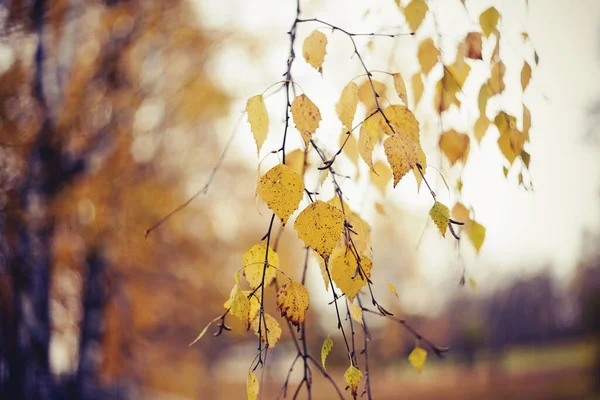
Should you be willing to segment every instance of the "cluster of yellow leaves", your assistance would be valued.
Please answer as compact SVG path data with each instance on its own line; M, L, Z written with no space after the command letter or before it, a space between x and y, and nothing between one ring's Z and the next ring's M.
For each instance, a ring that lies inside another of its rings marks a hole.
M283 316L299 328L304 322L309 305L309 294L306 288L301 283L290 281L281 287L277 293L276 298L276 303L278 308Z

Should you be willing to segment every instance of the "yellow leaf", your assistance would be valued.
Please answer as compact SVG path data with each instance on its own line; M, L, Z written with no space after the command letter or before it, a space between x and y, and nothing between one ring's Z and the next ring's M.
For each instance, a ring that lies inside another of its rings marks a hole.
M444 132L440 137L439 142L439 146L453 166L459 159L465 164L466 162L470 148L470 139L468 135L460 133L454 130Z
M300 149L297 149L285 155L286 156L285 165L289 167L300 176L302 177L305 171L307 166L305 163L306 157L305 158L306 152Z
M404 14L408 24L412 32L416 32L422 23L425 17L428 10L428 7L424 0L413 0L405 7Z
M510 144L512 149L517 156L521 154L523 150L523 149L525 138L522 132L521 132L516 129L511 129L509 133L510 140Z
M437 201L436 201L430 211L430 215L433 221L436 225L440 231L444 238L449 223L450 215L450 211L447 206Z
M258 287L261 283L263 279L263 275L266 252L266 246L263 244L257 244L250 248L244 255L242 261L244 275L252 288ZM278 254L273 249L269 248L268 257L268 265L265 273L264 284L268 285L275 279L280 263Z
M530 82L532 70L530 64L527 62L525 62L521 72L521 84L524 92Z
M344 130L340 137L339 144L340 148L345 141L346 143L343 149L343 152L357 167L358 163L359 151L357 142L355 138L350 132L350 134L346 133L349 131Z
M388 184L392 177L392 173L387 165L383 161L379 160L374 163L373 171L370 174L370 178L374 185L378 188L380 192L384 195Z
M434 103L434 109L440 114L448 109L453 103L459 108L461 104L456 95L461 89L461 88L456 79L446 69L443 76L443 77L436 85L436 89Z
M407 94L406 86L402 77L399 73L395 73L391 76L393 76L394 85L396 92L398 95L402 100L405 105L408 105Z
M277 293L276 300L276 304L282 315L292 323L298 327L304 323L306 312L309 306L309 294L306 288L301 283L290 281L281 287Z
M530 141L529 130L530 132L531 124L531 114L529 109L524 105L523 106L523 130L524 140L528 142Z
M257 147L257 153L260 153L260 150L268 134L269 119L266 107L262 95L260 94L249 98L246 105L246 111L248 115L248 121L250 124L252 132L254 136Z
M306 145L308 143L318 127L321 120L321 115L317 106L304 94L298 96L294 99L290 108L295 125L302 135L302 136Z
M495 7L490 7L480 15L479 20L480 25L486 37L487 37L496 30L496 28L500 15Z
M306 61L308 63L316 69L320 73L322 73L322 65L326 54L327 38L323 33L315 29L305 40L303 44L303 54Z
M491 72L491 76L488 81L487 80L492 95L500 94L505 88L504 77L506 69L504 64L501 60L493 64Z
M358 388L362 375L361 371L352 365L345 372L344 378L348 388L350 389L353 396L357 395Z
M327 169L320 172L319 183L319 187L322 187L328 175L329 171L328 169Z
M469 32L466 38L466 42L468 50L467 51L467 57L473 59L477 59L482 60L482 40L481 33L477 32Z
M352 303L349 303L349 309L352 319L359 323L362 326L364 326L363 317L363 312L361 307Z
M285 225L290 215L297 209L299 204L302 199L304 191L304 182L299 174L285 165L279 164L268 171L263 175L259 181L257 191L260 196L266 204L280 219L283 225Z
M486 233L486 228L480 224L473 220L471 220L467 223L466 228L467 234L471 242L475 248L478 254L484 242Z
M387 216L387 214L384 207L381 203L376 202L375 204L375 208L376 210L379 214Z
M362 123L360 130L358 144L358 152L362 158L373 172L374 168L372 160L372 154L378 137L379 125L378 120L374 114Z
M395 132L399 132L407 136L416 143L419 143L419 123L413 113L406 106L400 105L390 105L383 110L391 125L395 130ZM386 135L393 135L394 133L390 127L384 119L380 117L379 121L380 127Z
M236 317L248 328L250 324L250 318L249 320L250 310L250 301L248 298L237 285L235 285L233 295L230 300L231 307L230 308L230 314Z
M248 400L257 400L259 391L259 384L257 378L254 373L250 370L248 371L247 384L247 396Z
M452 210L452 215L455 220L460 222L467 223L469 220L470 212L462 203L458 202L454 205L454 206Z
M426 361L427 356L427 352L423 349L419 347L415 347L408 357L408 359L411 365L420 373Z
M358 86L352 81L343 88L340 98L336 106L336 111L339 118L342 123L348 130L352 130L352 125L356 111L357 106L358 102Z
M488 85L484 83L481 87L479 92L478 99L478 105L480 113L480 117L484 117L486 116L487 104L489 99L492 95L489 85Z
M469 277L469 283L471 287L474 292L477 292L477 283L475 279L471 277Z
M326 360L333 346L333 342L329 335L325 338L325 339L322 345L321 354L321 358L323 369L326 370Z
M314 250L326 260L327 260L339 240L344 228L344 216L340 210L333 206L322 201L317 200L305 208L297 217L294 226L297 232L298 236L306 245Z
M485 135L490 125L490 120L485 116L480 116L476 122L475 122L473 130L474 130L474 135L479 144Z
M421 74L419 71L412 76L411 80L413 91L413 96L414 104L413 108L417 106L421 98L424 91L424 86Z
M398 293L396 289L392 284L388 282L387 285L388 290L397 297L399 297Z
M370 277L370 272L372 268L372 263L368 258L362 257L361 260L362 276L357 272L358 264L356 258L350 249L343 247L338 247L333 252L330 263L330 270L332 278L336 285L346 296L351 303L356 295L367 283L367 278Z
M420 162L419 157L419 149L422 154L422 151L418 145L406 135L398 133L385 139L384 146L385 153L393 172L394 182L394 188L402 177L412 169Z
M252 322L258 314L260 307L260 302L258 296L259 293L254 293L250 298L249 296L252 291L248 290L242 290L242 293L247 297L249 297L250 304L249 319ZM232 298L226 300L224 304L224 309L229 309L231 306L231 302ZM235 293L236 288L234 285L234 290L232 291L232 295L236 294Z
M266 344L268 339L269 349L271 349L277 344L281 337L282 331L280 325L276 319L269 314L265 312L264 315L264 321L259 317L255 317L252 321L251 327L257 337L258 335L259 322L261 325L261 330L260 334L261 342ZM267 330L265 334L265 321L266 321Z
M438 62L438 59L440 55L440 52L435 45L432 38L427 38L420 43L418 50L418 60L424 74L428 75L429 73Z
M368 112L376 108L375 96L372 89L374 88L379 98L384 98L386 94L386 85L376 80L367 80L360 85L358 93L359 99L365 106ZM371 81L372 81L373 87L371 86Z
M319 264L321 274L325 285L326 291L328 291L329 285L330 284L329 277L327 271L325 262L323 258L317 253L313 251L313 253Z

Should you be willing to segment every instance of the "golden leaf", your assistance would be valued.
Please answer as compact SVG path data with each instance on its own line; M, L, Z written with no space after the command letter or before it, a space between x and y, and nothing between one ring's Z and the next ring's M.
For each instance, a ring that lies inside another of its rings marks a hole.
M349 309L352 319L359 323L362 326L364 326L363 317L363 313L362 308L358 305L351 303L349 303Z
M487 37L496 30L496 28L500 15L495 7L490 7L480 15L479 20L480 25L486 37Z
M269 314L265 312L264 315L265 320L263 321L259 316L255 317L252 321L251 327L257 337L258 336L259 326L259 322L261 325L261 330L260 334L261 342L266 344L268 339L269 349L271 349L277 344L281 337L282 331L280 325L276 319ZM266 322L267 331L265 332L265 321Z
M297 149L287 154L286 153L285 161L285 165L289 167L300 176L302 177L306 169L307 165L305 163L306 157L306 150Z
M294 99L290 108L295 125L302 135L305 143L307 145L312 136L316 131L322 118L318 107L304 94L298 96Z
M379 120L380 127L384 133L391 136L392 135L396 132L402 133L415 142L419 143L419 123L413 113L406 106L400 105L390 105L383 110L391 125L396 130L394 132L382 117Z
M405 105L408 105L407 94L406 86L402 77L399 73L394 73L393 75L392 73L394 84L395 90L398 95L402 100Z
M371 182L378 188L380 192L384 195L388 184L392 177L392 173L387 165L383 161L379 160L374 163L373 171L370 174Z
M339 240L344 228L344 215L337 208L322 201L317 200L305 208L297 217L294 226L300 239L309 247L313 249L325 259L328 259L332 251Z
M421 98L424 91L424 86L421 74L419 71L412 76L411 80L413 91L413 96L414 104L413 108L417 106Z
M392 284L388 282L387 285L388 290L397 297L399 297L398 293L396 289Z
M476 122L475 122L473 130L476 140L480 143L482 139L485 135L491 123L489 119L484 115L485 116L480 116Z
M250 318L249 320L250 310L250 301L246 295L240 289L238 285L234 286L233 294L230 299L230 303L231 305L229 313L237 318L248 328L250 324Z
M374 168L372 160L372 154L378 137L379 125L378 119L375 117L380 114L376 114L365 120L361 126L359 135L358 146L358 152L362 158L373 172Z
M299 204L302 199L304 190L304 183L300 175L290 168L282 164L279 164L269 170L260 178L257 189L257 192L266 204L280 219L283 225L285 225L290 215L297 209Z
M267 137L269 125L269 119L266 107L262 95L260 94L249 98L246 105L246 110L248 117L248 121L250 124L252 132L254 136L257 147L257 153L259 153L262 146Z
M333 346L333 342L329 335L325 338L325 339L322 345L321 354L321 358L323 369L326 370L326 361L327 357L331 351L331 350Z
M481 118L482 117L486 116L487 104L489 99L492 95L489 85L488 86L485 82L481 87L479 92L478 99L478 105L480 113Z
M350 389L353 396L357 395L358 388L362 375L361 371L352 365L345 372L344 378L348 388Z
M339 118L342 123L348 130L352 130L352 125L356 111L357 106L358 102L358 87L355 83L351 81L344 87L341 93L340 99L336 105L336 111Z
M461 89L461 87L456 79L445 69L443 77L436 85L436 89L434 103L434 109L440 114L448 109L453 103L459 108L461 103L456 96Z
M318 72L322 74L322 65L326 54L327 38L323 33L315 29L304 41L303 46L303 54L306 61L308 63L315 68Z
M254 293L250 298L249 296L252 291L248 290L242 290L242 293L247 297L249 297L250 304L249 319L252 322L258 314L260 307L260 303L258 295L259 293ZM226 300L224 304L224 309L229 309L231 306L231 302L232 298ZM235 286L232 292L232 296L234 294ZM214 322L217 320L213 321Z
M467 234L471 242L475 248L478 254L484 242L486 234L486 228L480 224L473 220L471 220L467 223L466 228Z
M352 161L354 165L358 166L359 151L357 142L355 138L351 133L346 133L350 131L343 130L343 132L340 136L339 144L340 148L345 141L346 143L343 148L343 153Z
M468 135L460 133L454 130L444 132L440 137L439 142L439 146L453 166L459 159L465 164L469 153L470 147L470 139Z
M460 222L467 223L469 220L470 212L462 203L458 202L454 205L454 206L452 210L452 215L455 220Z
M368 112L376 108L376 102L374 93L373 88L375 89L375 92L379 98L385 97L387 87L382 83L378 81L374 80L366 80L360 85L358 93L359 99L365 106ZM371 86L371 82L373 83L373 87Z
M321 274L325 285L326 291L328 291L329 286L330 282L328 274L326 269L326 265L324 259L317 253L313 251L313 253L319 264Z
M444 238L449 223L450 215L450 211L447 206L437 201L436 200L429 213L434 223L435 223Z
M488 81L487 80L492 96L501 93L505 88L504 77L506 68L502 61L497 61L493 66L491 72L491 76Z
M411 352L409 355L408 359L411 365L420 373L426 361L427 356L427 352L423 349L419 347L415 347Z
M425 17L428 10L428 7L424 0L412 0L406 7L404 10L404 14L408 24L412 32L416 32L422 23Z
M532 70L530 64L527 62L525 62L521 72L521 83L523 91L526 89L529 83L531 78Z
M440 57L440 52L435 45L432 38L427 38L420 43L418 50L418 60L424 74L428 75L429 73L438 62L438 58Z
M250 248L244 255L242 261L244 275L249 284L253 289L259 286L263 280L263 270L265 273L264 284L268 285L275 279L280 263L278 254L273 249L269 248L268 257L268 265L265 272L264 268L266 252L266 245L262 244L257 244Z
M482 40L481 33L477 32L471 32L467 34L466 43L468 47L467 53L467 57L473 59L477 59L482 60Z
M247 384L247 399L250 400L257 400L259 391L259 384L257 379L254 373L250 370L248 371Z
M307 310L309 306L309 294L306 288L299 282L290 281L281 287L277 293L276 298L276 303L278 308L283 316L299 328L304 322Z
M367 258L361 257L361 272L357 273L358 264L355 256L351 250L345 247L337 247L333 252L330 263L330 270L332 278L336 285L346 296L351 303L355 297L364 286L367 285L367 280L370 276L370 272L372 268L372 262Z
M420 162L419 157L419 152L423 153L419 145L412 140L406 135L398 133L385 139L384 146L385 154L392 169L394 180L394 188L402 177L412 169Z
M531 114L529 109L524 105L523 106L523 130L524 140L527 142L531 141L530 140L529 132L531 127Z

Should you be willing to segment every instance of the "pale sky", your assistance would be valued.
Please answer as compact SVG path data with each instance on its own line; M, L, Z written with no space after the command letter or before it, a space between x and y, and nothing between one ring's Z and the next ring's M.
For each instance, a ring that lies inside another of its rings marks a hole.
M597 232L600 222L600 150L582 139L592 124L587 113L593 102L600 97L600 4L595 0L564 1L530 0L528 13L520 0L488 1L467 0L468 16L458 1L432 0L428 5L438 15L442 47L452 48L469 30L476 29L479 12L494 4L503 15L500 27L506 40L500 53L507 67L507 93L502 96L502 106L520 119L521 97L519 78L523 56L533 65L532 47L522 44L520 33L526 29L541 59L524 99L532 114L531 142L526 149L531 155L531 176L535 189L533 193L517 187L517 167L506 180L501 169L505 162L497 147L498 132L491 128L479 146L472 140L470 156L463 172L463 203L474 207L477 220L487 228L486 242L477 258L468 242L462 243L461 253L468 270L483 291L496 286L506 278L532 274L548 266L558 278L570 278L581 254L582 232L586 230ZM234 97L231 116L218 124L219 128L229 133L248 98L283 78L289 46L288 32L295 14L295 1L261 0L234 0L223 2L195 0L203 24L210 29L232 33L233 38L224 40L210 66L219 84ZM322 29L329 41L322 79L301 57L302 40L320 24L304 24L299 27L293 76L303 90L319 107L324 118L315 137L332 150L337 149L337 136L341 127L334 110L341 89L349 80L362 73L357 58L350 58L352 50L345 35ZM302 18L318 17L354 32L399 32L409 30L393 1L325 0L321 1L302 1ZM430 223L415 258L419 268L418 282L403 299L416 310L425 311L439 307L443 297L421 308L418 293L430 298L431 291L455 289L459 275L456 246L451 239L443 240ZM416 45L434 26L430 15L416 37L378 38L371 53L366 50L367 39L356 40L369 68L402 73L407 82L417 69ZM400 248L413 251L423 229L432 200L426 190L417 195L413 177L405 177L396 189L388 188L389 201L398 203L406 216L399 228L406 242ZM453 185L461 167L449 168L448 163L436 153L439 124L426 107L415 110L421 124L422 142L430 164L440 168ZM266 99L271 117L270 135L261 155L279 146L283 129L283 98L277 94ZM465 86L465 92L475 105L458 116L444 119L445 128L467 129L477 118L476 102L478 87L471 91ZM238 135L236 149L252 169L257 166L256 152L249 126L244 125ZM352 206L361 209L375 198L363 182L347 191ZM455 193L449 195L431 168L427 178L434 184L440 200L451 207L456 199ZM352 164L340 162L338 171L353 173ZM252 45L254 52L236 43L241 37ZM263 172L278 160L271 156L263 165ZM300 148L300 140L291 140L288 149ZM444 56L451 60L455 54L449 50ZM383 151L375 152L383 160ZM391 93L390 100L399 101ZM369 210L366 217L375 215Z

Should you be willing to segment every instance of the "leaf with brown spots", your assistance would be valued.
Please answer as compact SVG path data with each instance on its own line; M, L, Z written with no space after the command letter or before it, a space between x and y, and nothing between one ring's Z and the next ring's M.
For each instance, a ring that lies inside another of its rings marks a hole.
M306 312L309 306L309 294L306 288L299 282L290 281L281 287L276 296L276 304L282 315L298 328L303 324L306 316Z

